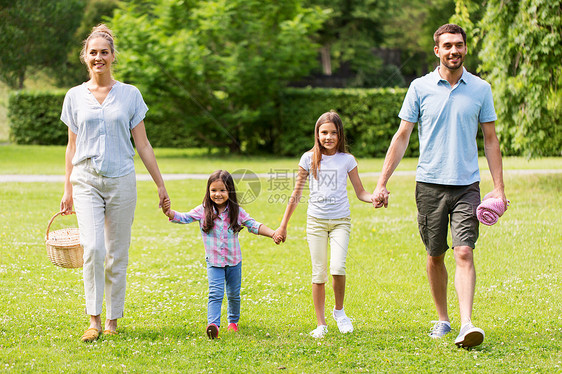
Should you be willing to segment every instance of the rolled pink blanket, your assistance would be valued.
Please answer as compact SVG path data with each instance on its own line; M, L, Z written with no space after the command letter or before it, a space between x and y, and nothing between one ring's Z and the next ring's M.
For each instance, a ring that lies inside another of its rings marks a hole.
M505 213L506 207L501 199L497 198L486 198L486 195L481 203L477 208L477 217L480 222L486 225L490 226L496 223L500 217Z

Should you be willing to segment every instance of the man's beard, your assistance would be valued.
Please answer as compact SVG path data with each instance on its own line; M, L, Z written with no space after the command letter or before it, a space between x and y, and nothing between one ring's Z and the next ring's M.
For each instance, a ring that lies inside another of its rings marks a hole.
M457 70L463 66L464 61L464 57L462 56L454 56L458 58L458 62L455 64L449 62L449 60L444 58L443 61L443 65L450 70Z

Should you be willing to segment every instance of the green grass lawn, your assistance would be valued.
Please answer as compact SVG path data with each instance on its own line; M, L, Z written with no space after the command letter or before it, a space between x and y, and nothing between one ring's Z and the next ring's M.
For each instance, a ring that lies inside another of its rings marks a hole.
M162 173L186 173L209 174L216 169L225 169L232 172L242 168L249 169L257 173L267 173L280 169L294 169L298 168L299 157L287 158L282 158L271 156L251 156L235 155L226 157L214 154L208 154L206 150L194 149L184 149L156 148L155 151ZM0 147L0 174L31 174L64 175L64 162L65 146L38 146L6 145ZM504 170L541 169L562 169L562 158L555 157L529 160L519 157L504 158ZM360 173L369 172L380 172L383 162L382 158L362 158L358 160ZM415 170L418 159L408 158L402 161L396 170L401 171ZM147 173L138 155L135 158L136 169L138 173ZM486 159L482 157L479 161L482 170L488 170Z
M332 372L562 372L561 242L562 173L546 175L505 174L506 191L512 204L505 216L493 227L482 226L475 256L478 276L473 321L487 332L483 345L469 351L456 348L453 342L459 327L457 300L452 285L455 271L451 254L446 258L450 276L449 305L454 333L436 342L426 335L436 317L425 273L425 253L417 231L413 176L394 176L388 186L393 196L388 209L375 210L351 196L353 225L347 267L346 311L354 320L355 332L341 336L330 317L328 337L318 341L306 335L316 326L310 290L310 261L305 237L306 205L299 207L292 219L287 242L277 247L269 238L255 236L244 230L240 235L243 257L242 314L239 334L228 334L221 329L221 340L209 341L205 335L207 285L203 246L197 225L172 225L158 208L155 186L150 182L138 182L138 198L130 256L125 318L119 320L120 335L85 344L78 340L86 328L81 271L54 267L48 260L43 239L49 218L57 211L62 193L62 183L0 183L0 370L11 372L272 372L309 373ZM204 157L172 150L157 150L161 168L165 173L186 172L209 173L216 168L236 169L245 168L264 173L273 167L293 167L297 159ZM0 173L62 173L64 147L7 147L0 147ZM258 200L243 206L254 218L276 229L285 208L279 198L290 192L263 180ZM185 211L202 202L206 180L185 180L166 182L175 210ZM532 168L561 168L559 159L534 160ZM359 160L361 171L378 171L383 160ZM56 219L53 229L76 225L73 216ZM521 159L505 159L506 169L526 169ZM492 185L488 172L482 172L482 193L489 191ZM327 309L333 308L333 293L327 289ZM369 190L375 185L375 177L362 180ZM407 160L404 170L415 169L415 161ZM223 324L227 312L223 304Z

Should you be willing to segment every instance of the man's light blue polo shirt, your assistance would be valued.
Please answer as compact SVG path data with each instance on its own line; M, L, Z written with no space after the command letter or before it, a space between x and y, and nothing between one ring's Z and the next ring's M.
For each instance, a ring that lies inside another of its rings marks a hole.
M410 86L398 116L403 120L419 124L419 134L420 152L415 181L446 185L469 185L480 180L478 164L478 152L476 139L479 123L491 122L497 119L494 107L491 87L487 82L466 71L463 66L463 73L458 83L452 89L448 82L439 76L439 67L432 72L413 81Z
M73 166L89 158L96 172L106 177L118 177L126 175L134 171L134 164L133 157L135 153L131 140L131 130L143 120L148 109L139 90L134 86L116 81L101 105L88 89L85 83L70 89L65 96L61 116L61 120L77 135L76 142L76 151L72 161Z

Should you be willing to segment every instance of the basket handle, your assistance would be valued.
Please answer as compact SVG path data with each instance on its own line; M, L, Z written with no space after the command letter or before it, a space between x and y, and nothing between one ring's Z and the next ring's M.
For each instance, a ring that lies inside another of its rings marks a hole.
M48 235L50 228L51 225L54 220L57 216L62 214L63 213L62 211L57 213L50 219L47 229L45 239L48 240ZM68 214L76 214L75 211L72 211Z

